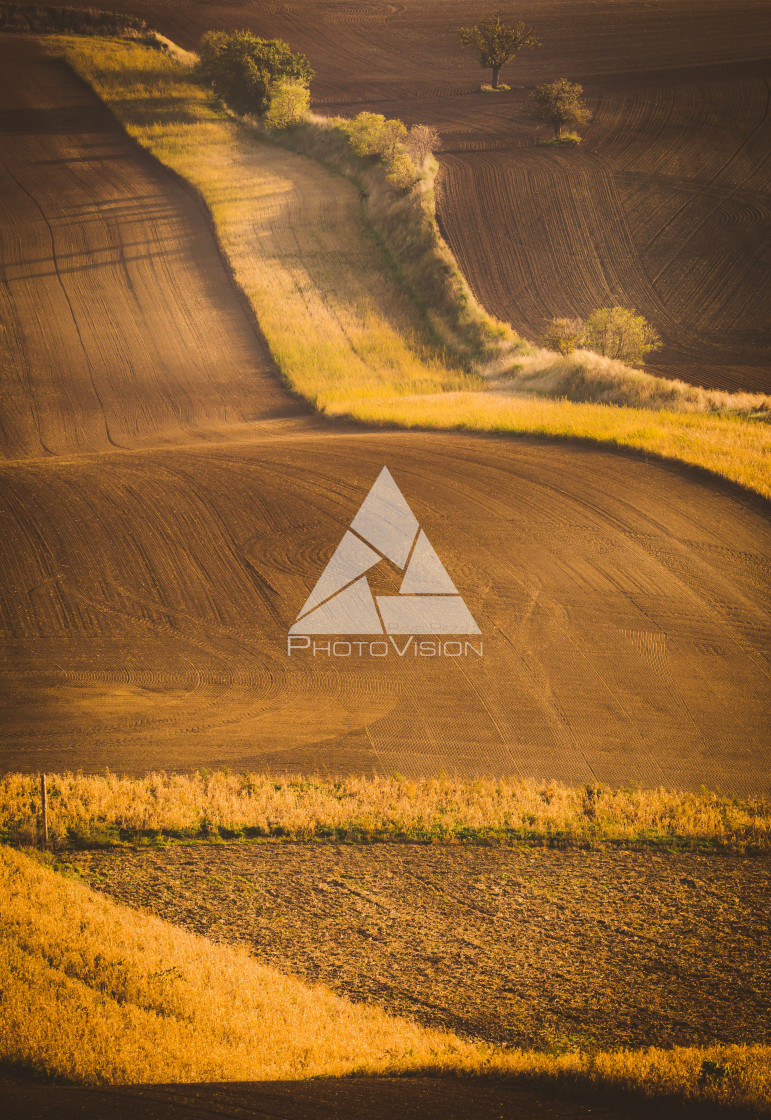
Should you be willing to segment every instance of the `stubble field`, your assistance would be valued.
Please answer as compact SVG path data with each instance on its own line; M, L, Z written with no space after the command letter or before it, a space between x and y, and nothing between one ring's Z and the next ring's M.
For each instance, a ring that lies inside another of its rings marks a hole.
M58 866L121 903L142 909L219 942L246 945L257 960L310 983L321 982L347 998L471 1038L553 1053L592 1048L705 1045L771 1041L766 1012L771 986L768 964L769 932L762 913L769 872L768 860L666 853L531 849L499 850L457 846L297 844L265 843L62 853Z

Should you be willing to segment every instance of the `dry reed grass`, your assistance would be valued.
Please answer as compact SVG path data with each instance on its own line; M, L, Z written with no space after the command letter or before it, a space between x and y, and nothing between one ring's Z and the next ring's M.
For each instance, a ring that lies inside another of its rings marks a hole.
M141 778L63 774L48 777L49 833L54 843L94 844L142 839L198 839L283 837L302 840L317 838L491 843L526 842L558 845L626 844L757 852L771 850L771 803L761 798L732 798L705 791L698 793L635 789L617 790L599 786L573 788L554 782L486 778L459 780L444 777L412 781L402 777L350 777L340 780L219 771L193 774L153 773ZM0 835L19 843L36 840L41 805L36 777L10 773L0 779Z
M497 388L520 393L524 391L579 402L607 404L640 409L693 413L735 415L756 415L758 419L767 419L771 410L771 397L762 394L738 393L707 389L652 374L587 350L575 350L569 357L563 358L548 350L540 349L518 358L515 367L501 378L491 377Z
M553 400L535 395L525 397L500 391L486 392L457 391L440 394L374 398L358 402L354 409L345 402L327 408L330 414L349 415L372 424L417 429L449 429L596 441L620 448L626 448L704 468L771 499L771 426L763 422L754 423L724 416L650 411Z

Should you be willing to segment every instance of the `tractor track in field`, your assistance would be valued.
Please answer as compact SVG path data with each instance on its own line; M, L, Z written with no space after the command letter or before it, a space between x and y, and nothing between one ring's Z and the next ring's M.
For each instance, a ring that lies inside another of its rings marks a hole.
M0 185L6 206L0 240L0 519L1 768L8 770L186 769L214 765L335 772L502 773L560 779L769 792L768 686L771 675L771 518L768 502L681 466L564 442L379 431L323 420L283 391L193 196L128 141L104 107L64 67L21 38L0 40ZM236 938L280 968L398 1012L486 1037L555 1047L578 1041L635 1045L766 1038L768 861L669 854L263 844L75 854L57 857L96 888L216 939ZM726 388L768 388L767 328L757 317L768 210L760 63L730 69L757 48L757 34L718 0L685 0L669 19L668 4L625 5L621 20L638 75L621 74L620 34L596 35L592 94L602 109L581 158L603 181L619 238L611 242L599 203L577 208L593 298L619 286L668 333L660 369ZM571 166L539 151L510 122L519 89L482 109L474 64L457 56L452 27L435 5L362 4L272 5L246 17L242 6L125 3L189 46L215 22L286 36L318 65L318 98L328 110L368 107L438 125L445 133L442 225L487 306L537 327L544 314L583 309L578 268L547 271L565 237ZM382 465L388 464L483 629L486 656L479 661L340 662L286 657L286 630ZM650 1115L650 1103L556 1094L497 1082L384 1078L242 1085L87 1087L41 1085L0 1070L7 1118L174 1120L192 1115L291 1118L499 1118L619 1120ZM519 209L537 210L549 215L540 245L531 220L528 251L536 292L521 286L522 249L479 263L470 248L475 207L486 206L499 243ZM565 4L535 0L529 6L556 44L559 69L581 73L561 25ZM693 109L710 96L715 126L702 165ZM587 8L588 40L610 11L604 0ZM673 149L683 154L675 176L656 162ZM744 97L740 144L726 134ZM536 54L522 68L523 82L540 76ZM768 8L749 0L740 11L759 19ZM462 3L451 19L467 23L473 6ZM699 9L698 33L677 35ZM692 271L704 299L682 281Z

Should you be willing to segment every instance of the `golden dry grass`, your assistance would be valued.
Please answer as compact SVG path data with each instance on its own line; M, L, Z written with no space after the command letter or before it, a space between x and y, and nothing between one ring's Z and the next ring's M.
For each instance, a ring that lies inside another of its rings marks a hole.
M534 396L527 397L492 391L483 393L463 391L454 393L373 399L358 402L355 411L340 403L327 409L331 414L350 414L370 423L420 429L457 429L597 441L687 463L720 475L767 497L771 497L771 426L763 422L750 422L728 417L699 414L659 412L550 399Z
M518 779L468 779L432 778L415 781L400 777L351 777L336 781L292 775L277 777L263 774L217 771L193 774L153 773L141 778L63 774L48 777L49 835L54 842L95 843L124 839L265 837L455 841L490 843L525 841L554 844L637 844L761 851L771 850L771 804L761 798L732 798L705 791L700 793L637 789L615 790L600 786L573 788L557 783ZM0 778L0 836L28 842L36 840L41 805L37 778L28 775L10 774Z
M79 1083L190 1082L279 1079L368 1074L491 1075L669 1096L767 1108L771 1086L771 1048L764 1046L724 1046L549 1055L480 1045L344 1000L320 986L311 987L255 962L245 950L216 944L146 914L124 908L8 847L0 847L0 1061ZM705 1061L723 1069L722 1076L704 1076Z
M391 184L387 164L366 162L353 155L348 141L348 121L309 113L302 124L270 134L277 142L300 154L308 155L359 183L365 193L367 218L399 270L400 278L424 311L437 337L445 339L453 350L472 357L472 367L484 376L487 386L520 396L528 393L565 400L659 411L713 413L769 420L771 396L757 393L710 390L647 372L583 349L566 356L530 345L505 324L490 316L479 304L440 231L436 214L435 189L439 166L433 155L425 160L412 190L400 191Z
M217 945L160 920L120 906L4 847L0 852L3 1001L0 1022L0 1058L73 1081L109 1083L273 1079L347 1074L362 1068L378 1071L474 1057L474 1048L451 1037L390 1018L382 1011L354 1006L325 989L308 987L252 960L246 951Z
M257 316L272 353L286 381L322 411L378 424L550 435L602 441L698 465L771 497L771 427L762 420L555 400L523 393L514 383L503 389L465 371L427 336L417 309L386 267L383 256L364 225L355 184L314 162L277 147L218 107L207 92L190 80L189 70L161 52L114 40L50 40L101 96L135 139L195 186L211 211L221 248ZM523 366L526 382L555 381L549 370L559 359L529 356ZM604 367L597 376L604 383L609 375Z

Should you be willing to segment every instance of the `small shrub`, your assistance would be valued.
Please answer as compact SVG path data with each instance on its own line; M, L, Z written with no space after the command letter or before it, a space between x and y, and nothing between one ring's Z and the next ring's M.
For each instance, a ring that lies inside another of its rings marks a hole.
M387 179L395 186L402 189L410 187L416 180L416 174L415 165L405 150L399 150L391 160L387 161Z
M40 843L41 837L41 832L37 823L34 819L30 818L21 823L15 831L14 840L16 843L24 847L36 847Z
M406 126L399 120L390 120L378 113L362 112L345 125L352 149L361 157L379 157L386 162L393 160L400 148L404 148L408 134Z
M310 102L310 94L307 84L299 79L283 79L274 86L270 101L270 105L264 117L264 125L271 129L278 130L287 128L302 121L309 112Z
M590 820L595 820L597 816L597 811L600 800L604 793L604 787L600 784L587 784L584 789L582 809L584 816Z
M362 112L351 120L342 122L342 127L354 152L361 158L375 158L386 166L388 180L399 188L407 188L416 181L416 165L408 149L410 135L405 125L399 119L387 119L381 114Z
M635 310L617 306L611 308L595 309L586 320L583 344L588 348L606 357L624 362L634 366L641 366L647 354L661 348L662 343L657 333L643 316L637 314Z
M731 1071L731 1067L727 1064L723 1064L711 1059L705 1059L701 1065L698 1076L698 1081L700 1085L721 1083Z
M581 346L584 332L584 322L579 318L553 318L548 321L545 336L545 344L548 348L557 352L564 356L570 355L577 348Z

